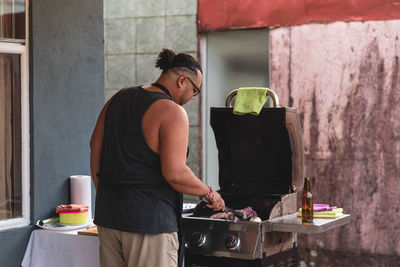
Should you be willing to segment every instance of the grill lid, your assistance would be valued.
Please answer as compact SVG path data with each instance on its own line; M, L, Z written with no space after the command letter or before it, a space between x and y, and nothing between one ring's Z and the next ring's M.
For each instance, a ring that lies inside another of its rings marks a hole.
M234 115L232 108L211 107L211 124L217 144L219 164L219 179L220 191L226 193L255 194L285 194L302 190L303 184L303 147L300 124L295 109L289 108L263 108L258 116L250 115ZM274 99L274 103L279 103L278 99Z

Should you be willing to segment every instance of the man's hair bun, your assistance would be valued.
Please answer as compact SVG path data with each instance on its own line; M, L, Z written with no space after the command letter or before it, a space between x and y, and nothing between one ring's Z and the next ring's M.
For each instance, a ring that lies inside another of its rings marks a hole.
M173 67L173 61L176 56L176 54L171 50L167 49L163 49L158 56L155 66L159 68L164 71L166 71L172 67Z
M161 69L164 73L171 69L178 68L184 68L188 71L193 73L193 74L197 75L197 68L201 73L202 71L200 64L190 55L185 53L183 53L175 54L172 50L166 49L164 48L160 53L157 58L155 66Z

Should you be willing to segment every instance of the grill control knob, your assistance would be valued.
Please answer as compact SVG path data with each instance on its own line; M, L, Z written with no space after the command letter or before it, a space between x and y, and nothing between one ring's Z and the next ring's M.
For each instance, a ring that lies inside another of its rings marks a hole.
M240 239L239 237L235 235L230 235L232 236L228 236L225 240L225 244L226 248L233 251L233 250L237 250L240 245Z
M202 233L198 232L194 232L191 237L191 243L196 246L200 247L205 244L206 238Z

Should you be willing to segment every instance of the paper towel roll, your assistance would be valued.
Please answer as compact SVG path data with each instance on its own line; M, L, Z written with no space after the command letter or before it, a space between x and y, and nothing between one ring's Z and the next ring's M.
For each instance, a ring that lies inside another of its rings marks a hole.
M71 200L71 204L76 204L85 205L89 206L88 216L89 216L88 220L92 219L91 208L91 176L85 175L71 175L70 178Z

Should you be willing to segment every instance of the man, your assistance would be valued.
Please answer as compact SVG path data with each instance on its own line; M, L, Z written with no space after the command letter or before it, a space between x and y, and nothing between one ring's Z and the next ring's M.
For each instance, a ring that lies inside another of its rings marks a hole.
M182 202L182 193L203 197L209 201L208 207L217 210L224 210L225 204L220 195L198 179L186 165L186 158L188 147L189 122L186 112L182 106L200 92L202 77L201 67L195 59L186 53L177 54L165 48L159 55L155 65L163 71L155 83L149 86L140 86L122 89L107 102L100 114L90 141L91 151L91 172L97 193L96 198L95 223L98 227L100 243L100 266L138 266L142 267L175 266L182 263L182 253L178 253L178 248L182 243L177 233L180 229Z

